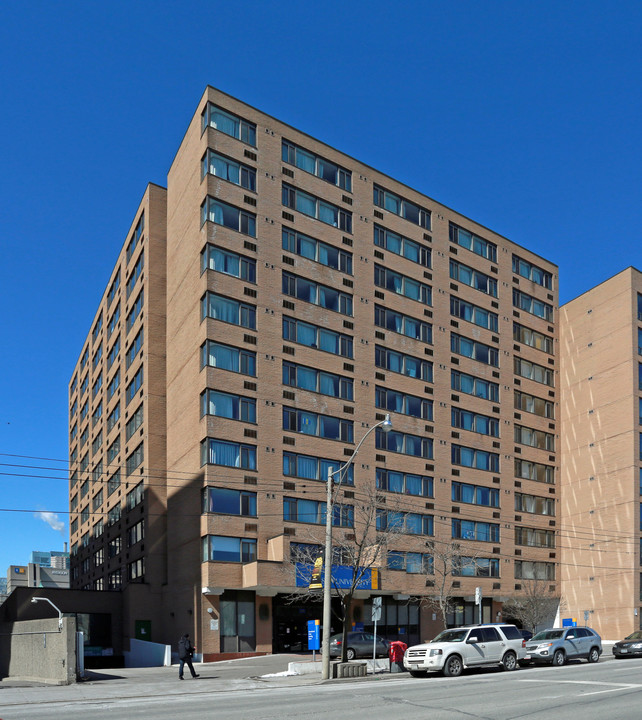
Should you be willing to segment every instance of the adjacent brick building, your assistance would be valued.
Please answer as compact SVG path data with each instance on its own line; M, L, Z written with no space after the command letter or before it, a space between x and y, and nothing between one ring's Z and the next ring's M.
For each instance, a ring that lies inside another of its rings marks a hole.
M482 586L484 621L497 619L502 599L521 590L521 581L538 575L555 591L559 575L556 539L558 444L557 266L394 179L209 86L198 106L168 173L167 190L150 184L137 211L70 383L72 587L123 591L125 632L133 636L137 621L150 621L151 639L171 643L188 629L207 658L220 653L297 649L305 640L305 619L321 616L319 605L294 601L293 549L323 542L326 468L338 469L370 427L391 412L392 433L374 432L363 445L335 507L335 536L351 537L355 506L377 490L381 528L392 518L389 508L400 503L405 531L379 568L380 586L359 591L352 620L369 626L371 596L383 595L382 634L412 641L426 637L437 627L431 612L412 599L432 592L426 541L461 542L462 557L454 622L473 621L475 587Z
M607 639L620 639L641 626L642 503L642 273L630 267L561 307L561 364L562 430L561 517L560 543L563 561L561 580L562 595L566 603L565 614L594 627Z

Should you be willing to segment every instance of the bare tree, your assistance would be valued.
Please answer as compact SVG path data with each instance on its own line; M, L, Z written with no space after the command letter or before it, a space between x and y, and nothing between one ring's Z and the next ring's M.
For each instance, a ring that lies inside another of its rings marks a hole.
M341 660L346 662L348 649L347 634L350 628L354 595L358 589L377 589L379 569L386 564L387 552L392 543L404 530L404 513L397 511L397 502L388 496L384 499L378 495L374 488L363 488L356 494L360 497L350 505L333 501L333 513L339 524L333 527L331 587L333 596L340 598L341 611L337 618L343 623L343 639L341 647ZM322 589L322 565L319 559L323 553L323 548L319 542L319 535L312 530L310 538L314 542L293 545L290 559L299 574L304 566L306 574L312 573L307 597L317 602ZM290 595L291 600L301 601L302 593ZM380 507L386 501L386 508Z
M428 573L427 580L432 581L434 590L432 594L422 597L421 602L439 615L445 630L447 626L447 615L454 611L455 598L460 596L462 590L453 587L453 579L461 577L463 566L471 566L476 570L479 557L478 552L471 552L468 548L464 549L458 541L441 541L433 540L426 543L427 550L432 556L432 562L427 569Z
M550 581L543 579L535 578L521 581L522 587L521 594L510 598L503 604L502 613L504 619L514 619L533 632L536 632L538 627L543 624L549 625L553 623L558 610L564 608L564 603L560 597L550 590Z

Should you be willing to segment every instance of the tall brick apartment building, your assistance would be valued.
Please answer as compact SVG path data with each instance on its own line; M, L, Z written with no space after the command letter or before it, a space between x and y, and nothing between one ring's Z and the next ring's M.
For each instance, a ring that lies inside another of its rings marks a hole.
M372 595L384 597L380 633L413 642L436 629L432 613L413 599L432 592L426 542L461 543L462 555L453 623L473 620L475 586L483 588L483 620L496 620L504 598L520 590L522 580L538 575L557 587L559 572L555 535L557 463L557 266L380 172L215 89L207 87L168 173L167 190L150 184L135 215L83 348L69 387L70 415L72 587L123 591L126 631L132 636L144 626L150 639L170 643L188 629L207 658L219 653L296 649L305 637L305 619L321 616L320 605L291 600L296 585L291 560L297 548L323 542L327 468L339 469L371 426L391 412L393 431L371 433L341 489L334 514L334 536L351 537L355 506L377 488L383 526L393 501L402 507L405 531L379 568L379 587L359 590L352 620L369 625Z
M562 375L560 385L563 401L561 418L563 434L561 486L563 563L561 584L568 615L592 625L606 638L619 639L642 626L642 535L642 272L630 267L566 304L560 310L562 321L561 345Z

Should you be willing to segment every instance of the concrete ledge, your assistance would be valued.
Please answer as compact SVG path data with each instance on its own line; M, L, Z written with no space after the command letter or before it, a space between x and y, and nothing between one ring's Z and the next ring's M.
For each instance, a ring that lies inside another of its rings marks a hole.
M365 677L367 673L367 662L333 662L331 665L331 674L332 678L342 678Z
M293 675L305 675L318 673L322 674L322 660L315 661L299 661L288 663L288 674ZM373 659L364 660L359 662L367 665L367 674L389 673L390 669L390 664L388 658L378 658L373 665Z

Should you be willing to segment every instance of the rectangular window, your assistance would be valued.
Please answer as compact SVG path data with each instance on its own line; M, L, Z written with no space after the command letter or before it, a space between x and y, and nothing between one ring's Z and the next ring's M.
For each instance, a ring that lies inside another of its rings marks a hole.
M470 339L455 333L451 333L451 352L473 359L481 363L495 367L499 367L499 350L495 347L476 341Z
M352 213L337 206L285 183L282 183L282 202L283 206L290 208L322 222L352 234Z
M107 363L107 369L109 370L118 357L120 349L120 337L117 337L114 343L109 352Z
M345 442L353 442L353 421L341 419L295 408L283 407L283 430L290 431Z
M282 368L282 380L284 385L343 399L352 401L354 397L354 379L346 377L305 366L283 361Z
M126 496L126 506L128 510L132 509L142 502L144 495L144 483L145 482L141 481Z
M235 490L233 489L213 487L206 487L203 492L203 498L202 513L215 513L242 516L257 517L257 494L253 492Z
M513 254L512 259L512 266L513 272L547 289L552 289L552 274L533 264L528 262Z
M455 297L451 295L450 302L450 311L453 316L487 329L493 332L498 332L498 315L490 311Z
M132 342L128 348L126 352L126 368L128 369L132 365L138 354L142 348L144 337L144 328L141 328Z
M107 485L107 492L109 496L119 488L120 484L120 470L117 470L114 474L109 477ZM112 510L118 511L118 518L120 518L120 504Z
M87 373L81 382L80 392L81 398L87 390L89 379Z
M317 283L296 275L282 271L282 292L286 295L324 308L351 317L353 313L353 302L352 295L338 291L334 288Z
M553 452L555 449L555 439L553 434L519 425L515 425L514 430L514 438L515 442L524 445Z
M520 358L515 356L514 361L514 371L516 375L553 387L554 385L554 375L553 370Z
M353 355L353 338L349 336L291 318L284 315L282 325L283 339L336 355L352 359Z
M375 206L380 207L401 217L427 230L431 230L431 212L379 186L374 185L373 192L373 201Z
M244 538L224 536L207 535L203 539L203 562L227 562L246 563L255 562L257 558L256 540Z
M201 254L201 271L210 270L235 277L251 283L256 283L256 260L231 251L226 250L208 243Z
M109 288L107 296L107 307L109 308L115 297L120 284L120 270L118 270Z
M216 198L208 196L201 206L201 225L208 221L252 237L256 237L256 215L219 200Z
M453 407L451 410L451 423L452 427L464 430L494 437L499 437L499 419L459 408Z
M145 217L143 212L136 226L128 244L126 252L126 256L127 262L131 259L141 239L144 228L145 222Z
M432 287L383 266L375 264L374 269L374 280L375 286L382 288L429 306L432 306Z
M112 463L117 457L120 451L120 439L121 438L117 437L112 444L108 447L107 456L108 463Z
M139 257L127 281L126 286L126 298L129 298L135 286L138 279L142 273L144 265L144 252L141 252Z
M103 317L101 312L98 317L94 326L92 330L92 344L95 344L99 336L100 331L102 328Z
M202 160L201 168L202 170L202 178L209 174L237 185L251 191L256 191L256 170L251 167L233 160L208 149Z
M144 518L131 527L127 528L127 547L129 548L136 544L144 539Z
M102 417L102 410L103 408L101 400L96 407L96 408L92 414L92 428L99 422Z
M551 516L555 516L555 499L551 498L536 496L515 492L515 508L516 512L520 512Z
M126 476L130 476L143 462L144 458L144 446L142 442L126 459Z
M282 232L282 249L331 268L351 275L353 271L353 263L352 254L321 241L317 240L291 229L283 227Z
M283 497L283 519L287 522L297 522L323 525L326 521L326 503L319 501L289 497ZM354 509L352 505L333 504L332 508L333 512L332 525L339 527L354 527Z
M117 370L109 384L107 390L108 399L111 399L114 395L119 386L120 376L120 370Z
M90 349L86 348L82 355L80 362L81 368L81 372L85 367L88 361L89 357L89 350Z
M102 343L100 343L92 359L92 368L95 370L99 362L102 357L102 349L103 351Z
M514 566L515 574L515 579L521 579L555 580L555 563L524 561L516 560Z
M201 443L201 465L208 464L256 470L256 446L230 442L221 441L208 438Z
M555 548L555 533L552 531L535 528L521 527L519 526L515 528L515 544L522 546L549 548Z
M208 102L206 107L202 114L202 131L204 131L208 126L252 146L256 146L256 125L240 117L222 109Z
M500 577L499 572L499 559L484 558L460 556L455 559L453 563L453 576L472 577Z
M256 376L256 353L244 350L212 341L208 339L201 349L201 358L202 368L207 366L230 371L254 377Z
M133 436L143 423L144 415L144 407L142 403L136 410L131 417L127 422L125 426L126 434L126 442Z
M516 409L550 419L554 419L554 403L548 400L531 395L530 394L515 390L514 393L514 405Z
M92 389L92 398L95 398L97 394L102 387L103 377L101 371L97 377L97 378L93 384Z
M92 537L95 538L99 537L104 531L104 524L103 520L100 520L94 524L92 528ZM95 557L98 562L97 564L102 564L104 561L103 549L99 549L95 554Z
M493 262L497 262L497 247L495 244L485 240L466 230L452 223L449 223L449 235L450 241L472 252Z
M513 306L552 323L553 317L553 306L538 299L528 294L514 288L513 291Z
M304 479L316 480L325 482L328 478L329 473L333 474L335 484L350 485L354 485L354 466L350 465L346 470L345 466L340 474L338 471L343 467L342 462L289 452L283 452L283 474L287 477L294 477Z
M489 507L500 508L500 503L499 490L495 488L489 488L482 486L452 481L452 496L451 498L453 502L460 502Z
M418 320L414 317L394 311L379 305L375 305L375 325L396 333L430 344L432 343L432 324Z
M374 244L388 251L410 260L424 267L431 268L431 249L422 245L399 234L393 232L376 224L374 226Z
M126 320L126 331L129 332L133 326L137 318L141 313L143 307L144 299L144 292L142 289L137 297L132 308L128 314Z
M467 285L481 292L489 295L493 297L497 297L497 280L473 268L451 259L449 264L450 268L450 278Z
M420 379L426 382L433 382L433 362L421 359L385 348L377 345L375 348L375 365L380 368L403 375L414 378Z
M387 569L405 572L411 574L423 574L430 575L434 574L434 563L432 555L424 553L387 550Z
M451 445L451 456L452 464L496 473L500 471L499 458L499 454L476 449L474 448L457 445Z
M293 165L349 192L352 190L352 172L328 160L314 154L288 141L282 140L282 162Z
M102 506L103 502L103 493L102 488L92 499L92 509L94 513Z
M481 542L500 542L500 528L499 524L459 519L454 518L451 520L452 526L451 537L455 539L470 540Z
M434 497L434 482L433 477L412 474L389 470L381 468L376 468L376 485L377 489L389 492L420 497Z
M433 401L416 396L383 387L377 386L375 389L375 403L377 408L384 409L390 412L403 414L427 420L432 421L433 417Z
M514 468L515 477L520 478L534 480L540 482L544 482L548 484L555 484L554 471L554 467L517 458L515 461L515 470Z
M126 388L126 406L132 401L141 387L143 382L143 366L141 366L131 381Z
M122 546L122 541L121 537L117 537L109 541L108 548L108 557L111 558L116 557L121 552Z
M114 590L120 590L122 586L122 570L118 569L108 574L108 589L113 591Z
M210 389L206 389L201 395L201 417L209 415L247 422L256 423L256 399L221 392Z
M209 292L206 292L201 302L201 319L208 318L254 330L256 329L256 306L238 301Z
M128 581L132 582L137 581L141 582L144 581L145 567L145 558L141 558L129 563L127 567Z
M388 432L383 431L381 428L377 428L375 442L377 449L428 459L432 459L433 455L433 439L400 432L392 430Z
M434 535L434 519L432 515L425 515L417 513L395 511L379 508L377 508L376 529L379 531L390 531L416 535L425 535L430 536Z
M516 323L513 323L513 338L515 342L521 343L550 354L553 354L553 338Z
M461 372L455 370L451 370L451 388L455 391L486 399L495 402L499 402L499 384Z

